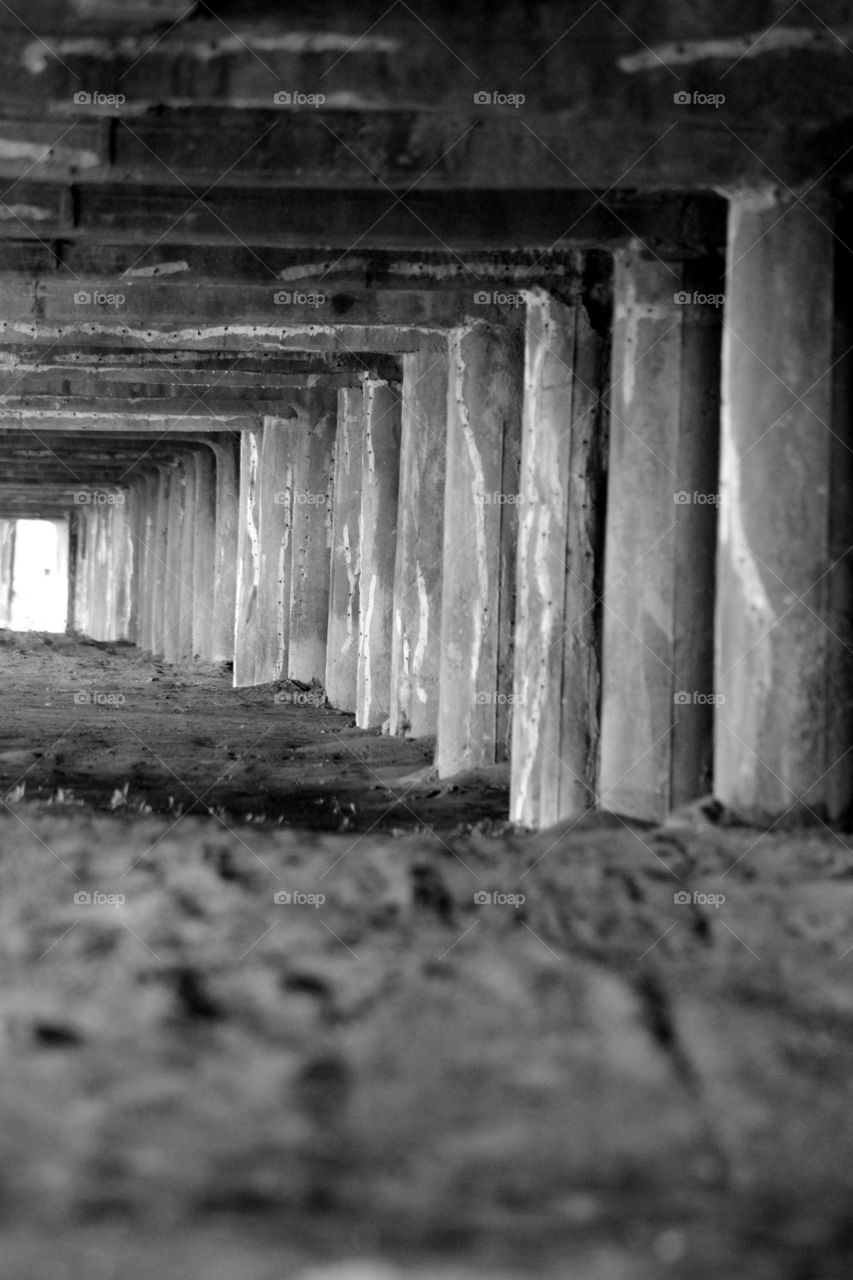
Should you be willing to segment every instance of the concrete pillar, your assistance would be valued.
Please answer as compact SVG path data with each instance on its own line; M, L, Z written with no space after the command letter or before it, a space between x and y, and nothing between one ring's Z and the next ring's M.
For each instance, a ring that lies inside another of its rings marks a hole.
M185 655L182 648L182 622L186 600L184 577L184 542L186 530L187 482L186 466L183 459L177 458L173 464L169 496L166 553L166 572L164 588L163 656L169 663L178 663Z
M599 789L601 806L640 819L659 821L673 808L709 791L712 743L714 563L718 466L721 306L707 299L721 300L721 265L716 260L666 264L634 248L618 252L615 260L610 442L603 611L603 676Z
M218 438L212 446L216 457L216 515L214 600L211 661L226 661L234 659L240 500L239 473L241 446L237 435Z
M451 334L444 523L444 556L441 616L440 696L436 757L440 777L495 763L508 756L515 584L515 558L524 362L522 330L478 321Z
M207 447L194 450L195 490L192 580L193 584L192 634L191 653L207 661L211 661L214 649L216 538L216 463L214 451Z
M361 729L381 725L389 716L391 696L391 661L401 425L399 390L383 381L366 378L363 383L364 430L363 435L360 576L359 645L357 680L356 723Z
M190 661L193 656L193 622L197 606L194 576L196 518L196 481L195 450L185 452L181 461L182 495L182 520L181 524L178 581L176 587L180 600L175 631L177 639L177 653L179 661Z
M362 466L363 462L364 412L362 388L342 388L338 394L338 425L336 437L332 506L332 532L331 567L325 679L325 692L331 706L349 711L356 710L359 642L359 611Z
M91 535L91 528L86 509L75 507L73 514L74 525L76 530L75 585L73 608L73 631L86 635L88 583L88 558L90 553Z
M67 634L73 634L76 629L78 554L79 520L77 511L73 508L69 511L68 522L68 581L66 627Z
M141 561L140 606L140 632L136 643L146 650L154 651L154 625L157 564L156 559L156 543L157 517L160 483L160 472L156 468L145 474L142 503L143 511L142 537L143 541L143 553Z
M1 519L0 524L0 627L8 627L11 621L14 566L14 557L17 522L13 519Z
M530 293L527 307L524 408L519 513L510 819L527 827L543 828L581 813L595 804L600 679L599 580L604 514L605 423L600 395L604 341L592 328L582 304L568 307L538 288Z
M260 569L260 552L258 532L258 497L260 454L263 437L263 429L242 432L239 477L239 511L235 633L233 687L241 687L255 684L258 644L258 592Z
M256 683L267 683L278 679L286 672L290 619L292 563L293 455L293 420L268 416L264 420L259 462L258 501L259 575L258 581Z
M89 590L88 594L89 606L88 612L89 624L88 634L96 640L106 640L107 634L112 584L109 568L109 540L107 528L110 510L102 506L89 508L88 516L92 525L93 535L91 543L92 553L89 558Z
M53 571L56 581L66 585L66 627L67 625L67 585L69 580L70 560L70 522L69 517L53 520L56 531L56 557Z
M166 622L166 597L168 574L167 562L170 503L170 493L172 482L172 467L164 464L158 467L158 479L152 543L153 581L151 624L151 642L149 646L152 653L162 656L165 650Z
M288 677L305 682L322 681L325 676L331 558L331 495L333 455L336 424L336 395L321 391L304 392L304 402L294 426L294 504L292 520L293 563L288 653Z
M109 639L129 639L132 607L132 587L134 568L134 541L132 535L131 513L127 501L127 490L114 493L115 503L112 507L108 532L110 540L110 570L113 586L113 594L111 598L111 614L108 625Z
M130 604L128 622L128 639L135 644L140 644L141 624L141 616L144 584L143 577L143 566L145 551L144 505L143 499L144 485L144 477L137 476L126 491L126 501L132 550L132 571L130 583Z
M723 364L723 415L716 630L715 793L742 817L761 823L787 819L836 821L849 812L853 796L853 651L850 644L853 602L850 356L852 336L848 254L839 250L833 232L835 212L825 195L814 191L803 204L784 205L762 196L736 198L730 205Z
M438 723L442 577L447 440L448 352L424 348L404 356L397 540L394 585L394 621L392 642L390 720L390 733L417 738L436 735Z

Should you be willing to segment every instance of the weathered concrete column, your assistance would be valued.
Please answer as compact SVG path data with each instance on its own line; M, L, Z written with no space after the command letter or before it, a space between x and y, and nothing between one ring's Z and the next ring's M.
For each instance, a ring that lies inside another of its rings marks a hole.
M184 561L184 545L187 523L186 517L187 501L187 473L184 461L178 457L173 464L169 498L167 538L163 644L163 656L169 663L178 663L185 655L181 647L182 635L182 612L186 592L183 579Z
M423 737L436 735L438 722L442 576L447 440L448 350L423 349L404 355L397 539L394 585L394 625L392 642L390 732L402 736Z
M214 646L214 601L216 550L216 468L215 455L208 446L194 451L195 489L192 581L193 587L192 631L192 655L211 662Z
M451 334L446 475L444 510L444 554L441 617L440 696L436 758L440 777L467 769L489 765L508 757L514 614L516 534L525 346L521 329L478 321Z
M331 495L333 455L336 424L336 393L314 390L303 393L303 401L294 424L294 478L292 527L293 561L287 674L290 678L308 683L323 680L325 675L331 562Z
M74 592L72 616L72 630L85 635L88 616L87 600L88 594L88 559L90 552L92 532L85 508L74 507L72 518L76 532L76 546L74 580Z
M716 631L715 794L744 818L763 823L783 819L836 821L849 810L853 795L853 663L850 640L853 617L853 533L850 345L852 341L850 269L833 236L835 214L829 199L815 191L801 204L784 205L763 196L736 198L730 205L723 366L723 416Z
M92 639L103 640L107 639L107 623L109 607L110 579L108 565L109 542L106 528L108 513L104 507L89 507L87 514L92 533L89 545L90 553L87 558L88 577L87 608L88 622L87 633Z
M165 464L158 467L159 474L152 543L153 565L153 603L151 621L151 651L159 656L164 654L167 619L166 608L166 598L168 575L167 561L169 534L170 494L173 477L173 468Z
M141 616L143 608L144 592L143 566L145 554L145 514L143 497L146 477L138 476L131 483L126 492L126 500L132 549L132 569L130 585L130 604L128 622L128 638L135 644L141 644Z
M0 524L0 626L8 627L11 621L12 607L12 597L14 582L14 558L17 522L13 519L1 519Z
M138 498L139 520L136 531L138 539L135 561L136 571L134 575L138 593L138 624L134 642L142 648L151 649L154 593L154 531L156 527L156 515L159 475L156 469L145 473L138 487Z
M600 678L600 555L603 544L605 429L601 397L603 340L592 328L583 305L566 306L538 288L527 297L525 385L519 516L510 818L529 827L543 828L582 813L595 804Z
M257 603L260 568L260 553L258 533L258 498L260 453L264 431L260 428L242 432L239 477L239 507L238 548L233 681L234 687L241 687L255 684L258 643L258 618Z
M400 396L397 388L385 382L367 377L363 382L364 425L362 467L362 506L361 510L359 644L357 679L356 725L362 729L381 725L389 716L391 693L391 662L398 495L400 458Z
M364 400L361 388L342 388L338 394L338 423L335 446L335 460L332 499L332 532L331 567L325 681L326 696L331 706L355 712L357 701L360 601L361 533L361 502L364 424Z
M289 634L292 568L293 454L294 441L293 420L265 415L259 460L258 501L259 557L257 647L255 683L271 682L281 677L286 671Z
M239 532L239 483L240 441L236 436L226 436L212 444L216 459L216 511L214 600L211 645L211 661L233 660L234 654Z
M76 629L78 552L79 523L77 512L72 508L68 515L68 578L66 624L66 634L72 634Z
M615 255L610 444L604 590L600 801L603 807L641 819L661 821L671 809L709 790L712 738L714 556L717 501L721 316L721 265L716 261L666 264L632 248Z
M181 462L182 496L182 517L181 521L177 592L179 597L178 612L175 628L178 660L183 661L191 660L193 656L193 623L197 605L194 579L196 488L195 450L184 453Z
M108 536L110 540L109 569L111 581L110 614L107 639L129 639L132 601L132 587L134 563L134 546L131 528L131 518L127 503L127 491L114 493L115 503L111 509L108 527Z

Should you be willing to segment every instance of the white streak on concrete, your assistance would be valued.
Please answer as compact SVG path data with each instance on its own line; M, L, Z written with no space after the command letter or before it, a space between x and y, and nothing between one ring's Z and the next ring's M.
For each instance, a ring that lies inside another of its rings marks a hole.
M251 552L253 564L253 587L258 588L260 576L260 545L257 524L255 519L258 495L259 447L258 433L251 431L248 433L250 456L249 479L247 487L247 507L246 514L247 528L251 545Z
M804 28L780 26L736 36L668 43L620 57L616 63L624 73L658 70L662 64L669 67L711 60L725 60L731 62L794 49L821 52L845 53L850 51L844 46L853 38L853 27L844 26L832 31L826 28Z
M123 273L122 278L138 278L142 279L166 276L188 271L190 265L185 261L179 261L159 263L153 266L130 269Z
M41 222L51 219L55 214L52 210L28 204L0 205L0 220L5 221L19 220L25 223L28 221Z
M416 562L416 574L419 610L418 619L418 633L414 653L412 669L413 674L417 676L421 674L429 635L429 600L424 576L419 562Z
M155 45L155 38L148 34L116 38L86 37L59 39L51 41L33 40L24 47L21 63L31 75L40 75L46 70L51 57L65 61L76 58L110 61L117 59L138 59L154 50L154 57L190 58L202 64L227 56L248 60L254 54L296 54L326 52L347 54L351 49L354 54L377 53L393 54L399 50L400 41L395 38L372 35L354 35L342 32L315 32L293 31L261 36L252 31L228 33L222 27L212 38L192 37L180 32L169 36ZM294 85L292 89L305 91L304 86Z
M28 141L0 137L0 159L25 160L37 164L46 163L61 164L80 169L96 167L100 162L97 152L91 150L70 148L33 141Z
M368 590L366 607L363 612L361 632L361 650L359 656L362 695L359 708L359 727L370 727L370 718L372 694L370 638L374 612L377 581L377 575L372 573Z
M480 667L489 600L489 582L485 522L485 503L486 483L482 459L471 424L465 385L465 365L462 348L464 340L473 330L472 326L453 334L453 365L456 417L470 466L470 483L466 484L464 494L456 494L457 500L468 501L473 505L475 530L474 555L479 590L471 610L472 633L470 655L471 694L478 690ZM455 450L450 449L449 464L455 455Z
M346 637L341 649L341 655L348 653L355 641L354 628L354 601L358 576L357 567L350 540L348 523L344 523L342 534L342 545L344 562L348 585L348 591L346 615Z
M622 272L622 279L627 281L624 295L617 300L614 316L614 324L621 323L624 327L620 350L625 369L620 369L617 381L621 380L622 396L625 407L629 407L632 402L636 383L635 370L637 360L638 322L636 288L632 274Z

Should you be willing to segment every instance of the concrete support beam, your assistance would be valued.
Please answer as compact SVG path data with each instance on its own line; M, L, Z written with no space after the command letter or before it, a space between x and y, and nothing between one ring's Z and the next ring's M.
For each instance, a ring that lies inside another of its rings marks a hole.
M163 656L169 663L177 663L186 656L182 643L186 635L185 620L187 613L191 620L191 602L188 598L187 587L185 583L184 542L189 522L187 518L187 469L183 460L177 459L173 462L169 496L166 547L166 571L164 589Z
M255 684L258 646L258 596L260 572L260 549L258 527L259 478L260 456L263 439L263 429L242 432L240 457L237 571L233 687L243 687Z
M508 757L515 580L515 556L525 348L520 330L478 322L451 334L446 477L444 511L444 559L441 615L440 704L436 756L439 775L445 777L467 769L493 764Z
M155 468L143 474L136 487L139 518L137 526L138 539L136 563L138 568L135 578L138 595L138 625L134 641L141 649L152 649L155 568L154 551L157 501L159 485L159 474Z
M157 497L154 512L152 545L153 579L150 646L151 652L162 656L165 649L166 613L166 599L168 576L168 567L167 563L170 502L170 492L172 481L172 468L165 464L158 467Z
M333 707L355 712L357 702L359 640L361 545L361 506L364 426L364 396L361 388L348 388L339 392L332 504L332 548L325 681L326 697Z
M212 640L211 661L226 661L234 659L240 503L239 467L240 457L240 442L236 437L223 437L212 446L216 457L216 516L215 523L214 614L212 622Z
M192 579L193 589L192 634L191 653L207 661L213 660L214 638L214 602L216 551L216 462L214 452L209 448L194 450L195 490Z
M113 640L129 640L132 608L132 591L135 551L132 529L131 516L127 503L126 490L116 495L117 503L108 509L107 534L109 541L109 570L111 582L110 613L107 626L108 634L107 638Z
M528 827L543 828L580 814L595 804L600 676L599 564L604 520L605 423L600 398L604 341L592 328L583 305L568 307L538 289L527 298L525 388L519 513L510 818Z
M193 658L193 635L194 619L197 607L194 576L195 545L196 485L195 451L184 454L181 464L183 508L179 552L179 581L176 585L180 595L180 604L175 626L178 660L187 661Z
M294 503L292 519L293 560L287 673L290 678L308 683L315 680L322 682L325 677L331 561L331 496L333 456L336 426L336 394L316 391L305 394L306 403L294 422Z
M802 203L783 205L759 197L733 199L730 210L723 361L723 416L716 631L715 793L739 814L758 823L819 818L832 823L848 814L853 800L853 652L850 641L853 614L853 537L850 345L852 341L849 256L833 237L834 209L823 193L814 192Z
M361 728L376 727L388 719L390 709L394 587L400 456L400 396L397 388L385 382L366 378L363 385L364 429L363 434L360 575L359 646L357 680L356 725Z
M632 248L616 255L603 628L603 683L601 722L600 801L603 807L641 819L659 822L673 808L699 796L710 788L712 733L714 568L718 466L721 306L706 301L721 295L721 265L716 260L666 264Z
M413 737L435 736L438 724L444 505L446 472L449 365L448 353L422 349L404 356L397 540L394 586L394 615L390 712L390 733Z
M294 439L291 419L271 417L264 418L259 460L258 500L259 576L258 580L256 684L278 680L286 672L289 635L292 571L293 451Z
M16 532L17 525L15 519L1 519L0 524L0 627L8 627L11 622L13 588L14 590L14 567Z

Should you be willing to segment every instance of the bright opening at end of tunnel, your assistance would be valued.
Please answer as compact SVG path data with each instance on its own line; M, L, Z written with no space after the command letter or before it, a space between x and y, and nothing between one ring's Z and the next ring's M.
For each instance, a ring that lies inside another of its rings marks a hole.
M19 519L14 524L9 624L14 630L64 631L66 626L68 595L68 524L62 521Z

